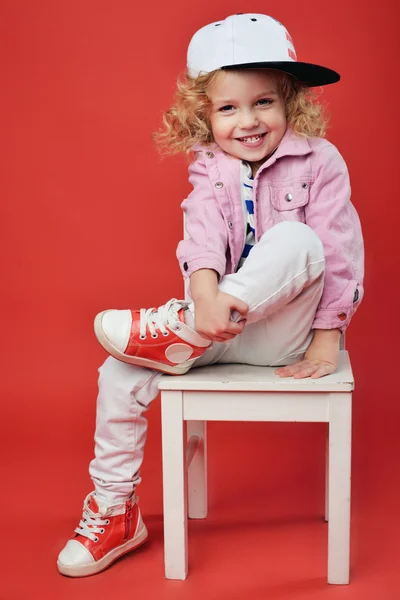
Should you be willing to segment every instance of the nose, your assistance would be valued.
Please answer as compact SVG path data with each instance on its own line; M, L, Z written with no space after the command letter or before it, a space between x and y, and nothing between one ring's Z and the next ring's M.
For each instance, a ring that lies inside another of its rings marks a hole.
M242 110L240 114L239 123L239 127L244 130L253 128L258 126L259 122L255 111L251 109Z

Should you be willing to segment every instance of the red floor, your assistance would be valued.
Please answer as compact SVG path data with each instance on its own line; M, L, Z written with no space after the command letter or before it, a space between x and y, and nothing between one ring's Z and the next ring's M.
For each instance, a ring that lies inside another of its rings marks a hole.
M68 429L44 428L40 439L25 439L26 447L19 444L19 453L4 465L3 476L8 485L8 505L3 512L1 554L0 600L45 599L103 599L170 598L175 600L205 598L210 600L344 598L354 600L399 600L398 572L400 553L398 449L396 427L394 422L383 437L379 420L371 427L364 423L362 409L355 403L353 448L351 584L347 586L327 586L326 579L327 527L323 519L324 491L324 426L312 424L211 424L209 428L209 451L210 515L205 521L189 521L190 572L186 582L165 581L163 569L163 549L159 404L150 413L150 428L143 483L139 491L141 508L150 534L149 542L139 550L124 557L103 573L89 578L74 580L59 576L55 566L57 554L78 522L83 497L91 489L85 467L92 453L92 442L87 433L92 414L76 424L74 451L66 449L74 434ZM287 453L288 444L297 451Z

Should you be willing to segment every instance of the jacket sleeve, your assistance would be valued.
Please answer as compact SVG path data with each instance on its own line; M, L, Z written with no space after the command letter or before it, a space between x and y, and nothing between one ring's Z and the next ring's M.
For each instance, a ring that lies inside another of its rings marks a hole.
M185 239L179 242L177 250L177 257L184 278L189 278L192 273L200 269L214 269L217 273L220 280L225 273L226 269L227 232L223 216L214 192L201 152L199 152L189 168L189 180L194 189L181 205L184 213L185 233Z
M358 215L350 199L351 191L347 167L341 155L333 145L329 144L321 149L317 154L314 165L315 182L311 184L309 202L306 208L306 222L319 236L324 246L325 260L325 277L323 294L316 313L313 328L320 329L330 329L337 328L344 332L363 297L364 251L361 227Z

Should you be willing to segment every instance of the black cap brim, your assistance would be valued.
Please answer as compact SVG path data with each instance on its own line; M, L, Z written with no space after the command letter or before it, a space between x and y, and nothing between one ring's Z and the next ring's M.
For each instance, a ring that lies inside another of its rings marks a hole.
M225 70L243 69L247 68L252 69L269 69L281 71L290 74L309 87L322 86L338 82L341 76L335 71L325 67L309 63L289 61L282 61L272 62L247 63L225 66L221 68Z

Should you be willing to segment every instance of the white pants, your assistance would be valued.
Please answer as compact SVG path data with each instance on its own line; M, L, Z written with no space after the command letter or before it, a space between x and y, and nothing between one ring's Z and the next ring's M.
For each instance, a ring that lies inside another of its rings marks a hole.
M245 302L249 307L246 325L242 333L227 343L213 343L195 363L194 367L217 363L241 363L265 366L275 366L293 363L303 355L312 340L312 323L323 289L324 267L325 262L322 243L314 232L306 225L296 222L282 222L266 232L252 250L244 265L237 273L225 276L220 283L219 289ZM140 482L140 469L143 459L147 430L147 420L144 414L152 401L158 394L158 384L162 374L156 371L127 364L109 357L100 369L95 440L95 457L90 465L90 473L97 493L109 504L116 504L126 499Z

